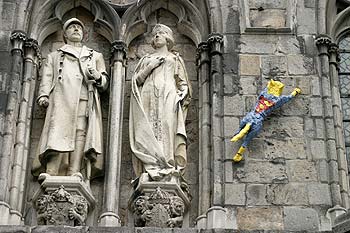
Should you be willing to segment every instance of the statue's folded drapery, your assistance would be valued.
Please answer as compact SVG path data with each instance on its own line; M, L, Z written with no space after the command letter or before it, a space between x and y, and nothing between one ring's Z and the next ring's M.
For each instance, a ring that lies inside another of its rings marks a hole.
M164 58L164 62L153 70L146 78L140 80L140 74L150 63L153 59L157 59L157 54L145 55L140 61L135 71L132 81L132 90L130 108L130 141L132 151L136 157L134 160L134 168L137 175L146 170L152 179L156 180L169 173L175 170L182 170L186 165L186 141L187 137L185 129L185 122L188 106L191 96L191 89L183 61L177 53L172 53L168 52ZM186 96L180 98L182 90L186 90Z

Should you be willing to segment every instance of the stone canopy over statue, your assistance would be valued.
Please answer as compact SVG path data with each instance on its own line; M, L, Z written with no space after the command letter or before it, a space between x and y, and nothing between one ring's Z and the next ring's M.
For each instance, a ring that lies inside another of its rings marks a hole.
M186 165L186 140L185 121L188 107L191 97L191 86L189 82L184 63L178 53L174 53L170 51L174 45L174 39L172 30L168 27L162 24L157 24L153 29L152 47L156 50L154 53L146 55L139 61L132 79L132 89L130 109L130 142L132 151L134 155L134 168L137 176L144 172L148 173L152 180L157 181L171 174L180 174Z
M46 63L43 68L42 79L40 84L37 102L41 106L47 108L45 121L37 151L37 156L33 163L32 173L36 176L40 175L38 180L45 179L48 175L55 176L68 176L75 175L89 179L100 174L102 170L103 158L102 117L100 102L99 91L104 91L108 85L108 78L102 54L82 45L84 25L81 21L75 18L72 18L64 23L63 28L65 45L60 48L56 51L48 54Z

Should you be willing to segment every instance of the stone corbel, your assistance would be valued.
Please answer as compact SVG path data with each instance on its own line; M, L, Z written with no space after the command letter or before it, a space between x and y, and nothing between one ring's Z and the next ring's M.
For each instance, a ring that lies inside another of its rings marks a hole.
M126 44L122 41L114 41L111 48L112 58L112 71L110 83L110 92L109 107L110 105L108 120L109 118L108 131L107 162L105 181L105 187L103 208L103 212L99 219L99 226L120 226L120 217L118 216L119 204L120 181L121 159L122 153L121 149L122 145L122 131L123 115L124 93L126 65Z

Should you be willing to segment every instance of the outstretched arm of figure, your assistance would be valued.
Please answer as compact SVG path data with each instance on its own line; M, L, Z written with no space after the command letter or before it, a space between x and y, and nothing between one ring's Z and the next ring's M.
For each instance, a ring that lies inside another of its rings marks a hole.
M299 88L295 88L291 94L287 96L281 96L277 102L276 103L275 108L279 108L280 107L291 100L292 98L301 93L301 89Z

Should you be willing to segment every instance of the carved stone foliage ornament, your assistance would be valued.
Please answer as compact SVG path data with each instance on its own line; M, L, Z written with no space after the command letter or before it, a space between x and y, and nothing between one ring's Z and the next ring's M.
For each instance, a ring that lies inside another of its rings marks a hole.
M88 204L87 200L83 197L79 195L75 194L71 194L65 190L63 185L54 192L50 194L43 194L37 199L35 209L36 207L38 225L57 225L80 226L85 225L85 221L87 216L88 210Z
M133 204L134 206L133 210L135 215L135 226L140 227L168 227L172 228L176 227L178 228L182 227L183 220L183 216L185 211L185 206L184 202L180 197L170 193L163 190L158 186L155 191L149 195L142 194L136 198Z

